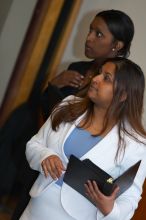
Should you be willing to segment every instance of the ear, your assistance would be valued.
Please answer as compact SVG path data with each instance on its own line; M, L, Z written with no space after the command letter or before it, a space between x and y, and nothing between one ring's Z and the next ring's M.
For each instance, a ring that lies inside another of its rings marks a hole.
M116 50L118 51L124 47L124 43L121 41L117 41L115 47Z
M120 102L124 102L127 98L127 94L126 91L124 91L120 99Z

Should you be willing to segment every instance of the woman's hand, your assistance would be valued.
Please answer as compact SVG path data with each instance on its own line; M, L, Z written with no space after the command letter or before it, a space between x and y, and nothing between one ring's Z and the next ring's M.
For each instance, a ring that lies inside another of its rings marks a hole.
M52 78L51 84L57 86L59 88L66 87L64 86L69 86L78 88L82 85L84 77L84 76L79 73L79 72L71 70L68 70L64 71L57 76L53 79Z
M54 155L50 155L52 156L49 156L43 160L41 164L42 166L42 168L46 177L50 174L50 176L54 179L56 179L60 177L62 173L62 171L65 171L65 169L61 160L58 156Z
M109 196L105 196L99 189L95 181L91 181L89 179L85 185L86 193L89 197L99 209L105 216L109 214L112 211L114 204L116 196L117 192L118 194L119 188L120 187L116 187L112 194Z

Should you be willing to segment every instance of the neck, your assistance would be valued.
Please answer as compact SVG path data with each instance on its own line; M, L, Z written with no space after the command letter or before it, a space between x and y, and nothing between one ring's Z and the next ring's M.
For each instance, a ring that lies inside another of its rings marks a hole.
M99 67L104 61L105 60L107 59L103 58L100 58L102 59L97 58L99 59L95 59L95 64L94 62L95 67Z
M97 128L98 132L102 130L104 126L105 118L106 114L106 110L101 108L99 108L95 106L94 105L94 110L93 114L92 121L94 127L99 127Z
M105 128L104 132L101 132L104 127L106 113L107 111L106 109L100 108L96 106L94 106L94 111L92 119L92 122L89 127L90 131L92 131L92 134L96 134L100 133L100 135L105 136L112 128L115 124L115 120L112 119L108 121L108 123L106 129Z
M101 123L99 124L103 124L105 118L106 112L104 109L98 108L95 106L94 107L93 120L93 121L97 121Z

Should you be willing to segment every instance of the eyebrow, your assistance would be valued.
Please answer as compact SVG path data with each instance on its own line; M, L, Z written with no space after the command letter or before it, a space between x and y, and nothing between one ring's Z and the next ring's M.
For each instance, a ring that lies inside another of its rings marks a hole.
M109 75L113 80L114 78L114 77L112 73L105 71L103 71L102 66L99 70L99 73L103 73Z
M94 29L94 30L102 32L99 27L97 27L95 28L91 23L89 27L90 29Z
M112 73L108 72L104 72L104 74L106 74L110 76L113 81L114 79L114 75Z
M111 75L109 76L113 77L113 74L109 72L103 72L106 74Z

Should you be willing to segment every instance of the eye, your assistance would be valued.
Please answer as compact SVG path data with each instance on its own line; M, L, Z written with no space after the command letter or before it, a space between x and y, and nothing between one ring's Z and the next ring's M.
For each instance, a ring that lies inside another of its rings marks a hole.
M99 39L100 38L104 35L99 31L96 31L96 35Z
M112 82L112 80L109 74L104 74L104 81L108 82Z

